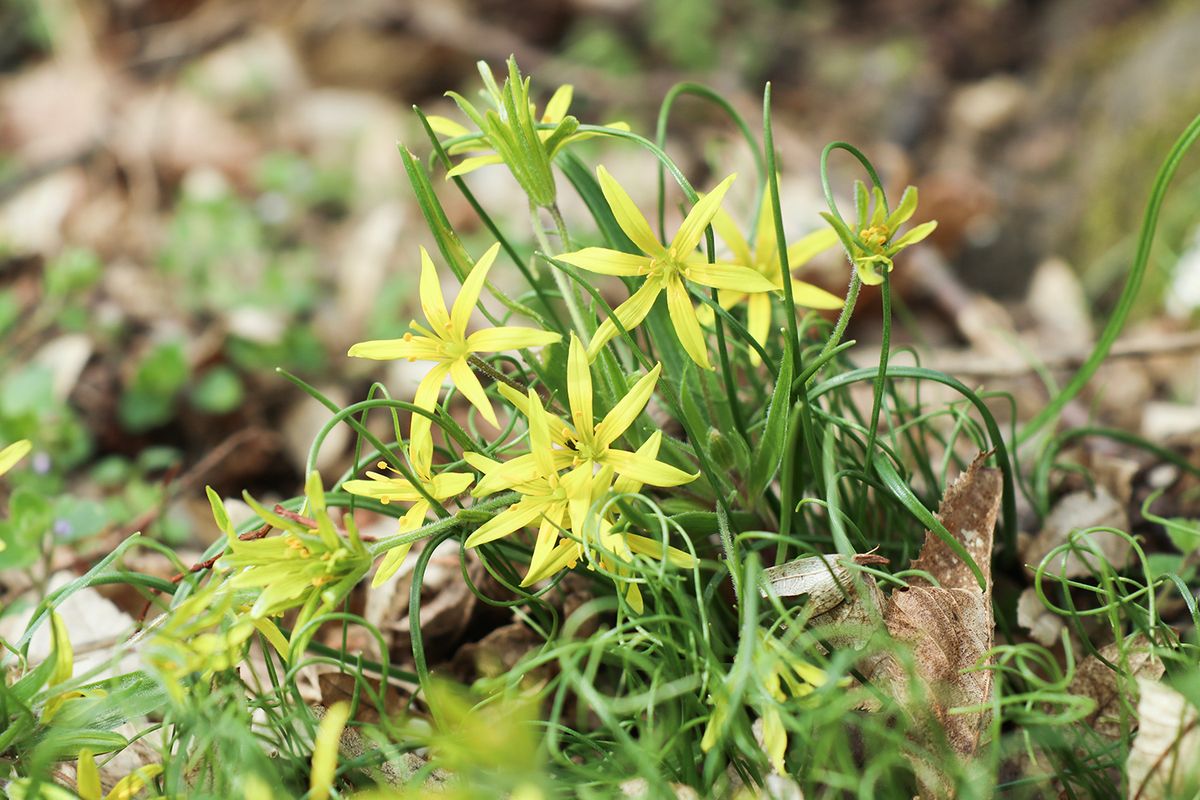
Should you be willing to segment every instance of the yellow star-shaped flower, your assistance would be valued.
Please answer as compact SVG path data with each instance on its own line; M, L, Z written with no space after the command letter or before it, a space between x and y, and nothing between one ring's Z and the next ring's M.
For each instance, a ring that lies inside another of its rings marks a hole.
M670 546L664 547L661 541L619 529L606 514L582 518L582 524L572 528L576 535L562 540L534 567L533 563L522 584L526 586L553 575L565 568L574 567L581 559L600 564L606 571L620 575L628 574L627 566L633 559L635 554L661 559L680 569L692 569L698 562L689 552ZM588 508L594 508L608 491L612 471L604 470L594 478ZM651 460L656 459L661 442L661 432L656 431L637 451L638 455ZM610 486L615 494L632 494L641 490L643 484L627 477L620 477ZM626 599L638 614L645 609L638 583L627 582L625 590Z
M412 504L399 523L399 533L415 530L424 523L431 508L430 503L412 483L403 477L394 477L368 470L368 480L348 480L342 486L347 492L376 499L385 504L400 502ZM470 473L444 472L434 476L429 458L432 453L432 441L420 442L413 440L409 444L410 462L414 476L428 495L439 502L456 497L466 491L475 478ZM388 551L376 572L372 582L372 588L381 585L395 573L412 547L412 543L406 543ZM386 462L379 461L377 467L382 470L391 470Z
M711 264L696 250L735 176L729 176L696 203L686 217L669 245L661 244L653 233L649 223L626 192L602 166L596 171L601 188L618 224L643 254L631 254L604 248L592 247L559 256L560 260L582 269L602 274L628 277L645 276L646 280L632 296L614 310L614 315L627 331L640 324L649 313L660 294L666 293L669 314L677 335L686 352L701 368L712 369L703 332L687 288L688 281L707 287L753 293L774 291L778 286L748 266L726 263ZM619 331L612 319L604 319L588 346L588 359L593 361L600 351Z
M583 517L592 501L592 471L589 465L577 466L561 477L555 461L547 415L535 391L530 389L525 399L530 413L529 422L530 452L528 457L533 473L513 487L522 495L520 500L473 532L465 542L465 547L471 548L509 535L535 522L539 523L538 534L528 574L539 576L558 539L560 530L580 530ZM468 452L463 455L469 463L485 474L484 481L504 469L505 465L476 453ZM612 469L607 467L603 472L606 481L611 481ZM522 585L533 582L527 579Z
M421 248L420 300L427 327L412 321L409 326L418 333L408 332L400 339L366 341L352 345L348 356L379 360L400 359L431 361L436 363L420 382L413 403L418 407L433 411L445 377L449 375L458 389L489 424L499 427L490 401L467 361L469 356L476 353L491 353L547 345L561 340L560 334L525 327L509 326L479 330L468 335L467 326L489 271L499 250L496 243L479 259L464 282L451 310L447 311L436 269L426 250ZM430 419L414 413L409 435L416 448L429 446L430 453L413 451L414 460L431 460Z
M607 466L616 474L656 487L676 486L695 480L700 473L689 473L638 452L632 452L612 446L635 421L653 394L662 366L657 365L635 383L599 423L594 422L592 381L586 352L580 340L572 334L568 353L567 391L573 425L544 409L540 403L531 404L527 396L507 386L500 386L500 393L530 420L531 433L536 418L544 417L552 446L550 457L556 469L584 466L591 473ZM478 497L514 487L544 473L542 454L534 452L531 443L531 453L510 460L486 475L473 491Z

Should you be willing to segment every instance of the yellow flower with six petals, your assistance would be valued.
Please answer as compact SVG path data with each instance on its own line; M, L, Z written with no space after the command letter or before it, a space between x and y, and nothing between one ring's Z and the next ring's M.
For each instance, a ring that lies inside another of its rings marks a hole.
M662 541L620 530L605 513L583 518L582 525L573 528L575 536L563 540L541 561L538 570L532 566L521 585L529 585L553 575L562 569L575 566L581 558L600 565L606 570L622 576L628 573L626 566L633 560L635 554L661 559L680 569L692 569L697 563L695 557L683 550L670 546L664 547ZM606 470L597 475L592 484L589 508L594 508L603 498L609 487L611 473ZM651 460L656 459L661 442L661 432L656 431L637 451L638 455ZM627 477L619 477L612 484L612 491L617 494L634 494L641 490L642 483ZM627 582L625 592L626 598L632 608L640 614L645 608L637 582Z
M603 167L598 167L597 174L602 191L620 227L642 254L633 254L604 248L592 247L559 256L559 260L585 270L608 275L647 278L634 294L613 311L623 328L630 330L640 324L649 313L659 295L665 292L670 317L677 335L686 352L701 368L712 369L703 332L687 288L688 281L706 287L753 293L774 291L778 286L748 266L726 263L710 264L697 250L706 229L712 221L724 196L735 177L731 175L698 201L689 212L669 245L660 244L649 223L626 192ZM593 361L600 351L620 331L610 317L602 322L588 346L588 358Z
M614 474L657 487L677 486L696 479L700 473L689 473L638 452L631 452L613 446L635 421L652 396L661 371L661 365L657 365L635 383L598 424L594 422L592 381L586 353L581 341L572 334L568 353L567 392L573 426L545 409L540 402L535 406L520 392L502 385L500 391L530 422L531 432L535 418L544 416L552 445L551 458L556 469L586 465L589 474L605 467L611 468ZM482 496L516 486L542 473L539 453L531 452L505 463L485 476L478 484L474 493Z
M543 566L558 539L560 530L580 530L583 517L591 503L593 474L589 465L577 466L561 477L555 461L546 414L536 393L531 388L526 398L529 411L530 458L533 473L530 477L513 486L522 496L519 501L494 517L472 533L465 541L465 546L471 548L509 535L538 521L538 533L530 565L529 575L542 574ZM479 454L467 452L463 455L469 463L485 474L484 481L500 472L505 465ZM608 468L602 471L610 481L612 470ZM527 585L533 581L527 577L521 585Z
M407 333L400 339L366 341L352 345L348 356L379 360L400 359L431 361L436 364L421 380L412 402L420 408L433 411L444 379L448 374L458 389L489 424L499 427L494 410L483 388L468 363L468 356L477 353L491 353L547 345L560 341L560 334L524 327L512 326L484 329L467 335L467 326L489 271L499 250L496 243L480 258L467 277L449 313L446 308L437 272L427 251L421 247L420 301L428 327L411 321L410 326L418 334ZM423 415L413 414L410 430L411 448L414 460L428 463L432 457L431 421Z

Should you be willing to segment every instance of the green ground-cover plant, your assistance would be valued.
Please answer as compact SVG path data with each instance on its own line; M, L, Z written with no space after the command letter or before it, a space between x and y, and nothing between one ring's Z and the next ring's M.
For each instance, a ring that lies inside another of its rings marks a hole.
M983 394L948 375L890 359L891 277L897 255L930 233L912 186L892 198L868 157L850 144L833 142L820 159L829 228L788 241L767 87L760 136L723 98L689 83L668 94L653 140L622 125L589 125L567 114L571 90L559 90L538 113L531 84L510 60L503 84L484 66L481 102L454 95L466 121L417 115L429 135L430 161L404 150L406 171L438 252L413 252L420 319L350 349L349 356L427 364L415 396L395 398L383 384L344 409L289 372L280 373L329 407L330 420L311 445L304 494L269 509L246 495L255 517L237 526L218 493L208 492L220 538L194 567L147 538L134 535L84 575L41 599L20 639L8 643L0 705L0 769L12 796L96 797L95 755L121 752L136 737L159 757L126 785L152 795L210 797L417 797L437 782L450 797L610 797L635 778L656 798L690 786L708 797L752 793L787 775L810 796L910 797L935 785L957 796L1118 796L1129 745L1130 685L1118 683L1123 736L1101 739L1084 721L1096 704L1068 691L1077 661L1112 640L1120 671L1139 641L1147 642L1181 691L1195 701L1195 628L1181 638L1158 616L1163 597L1181 594L1195 619L1194 572L1184 561L1150 560L1134 537L1120 530L1138 555L1127 569L1091 557L1086 578L1054 573L1053 556L1093 546L1074 535L1038 566L1032 580L1044 603L1068 622L1065 657L1014 636L1011 602L996 601L998 645L971 668L993 672L995 689L979 705L949 713L991 713L987 736L970 758L925 730L904 699L872 685L863 660L886 652L917 675L912 654L877 631L852 647L836 645L844 630L812 623L813 610L764 590L764 569L814 554L838 558L856 585L900 586L929 572L908 569L928 530L989 593L993 574L934 511L949 479L985 452L1001 485L995 572L1016 575L1017 491L1041 514L1049 508L1048 476L1068 434L1042 435L1106 357L1140 285L1167 182L1200 131L1200 118L1179 139L1155 184L1129 282L1091 358L1029 423L1004 430ZM540 642L509 669L454 688L431 668L421 630L422 582L439 544L458 541L464 579L483 602L510 609ZM150 620L132 643L142 667L115 677L74 674L56 607L74 591L125 582L146 593ZM741 132L758 168L753 208L722 208L733 175L709 187L694 186L665 151L672 105L684 95L717 104ZM403 565L410 575L411 671L391 665L386 638L351 602L372 571L381 584ZM639 150L665 177L657 198L634 197L601 165L585 165L572 146L583 137ZM508 170L528 199L532 237L499 229L462 176L483 167ZM846 329L862 292L880 292L884 338L879 364L857 367ZM443 171L496 242L473 254L446 217L433 176ZM319 710L303 702L296 676L309 663L331 666L348 677L352 700ZM839 245L849 261L847 294L838 298L803 281L803 261ZM327 434L344 424L358 435L352 468L324 480L314 468ZM181 578L172 582L126 569L125 553L151 546L175 561ZM848 154L870 181L852 183L852 214L839 209L831 161ZM590 598L567 616L554 596L568 572L582 578ZM593 223L569 229L558 203L564 189L579 194ZM398 519L393 532L374 538L359 535L359 510ZM31 664L30 640L45 625L55 631L50 659ZM378 662L350 649L351 630L378 643ZM920 393L922 384L937 383L959 399L930 405ZM499 269L514 269L525 282L519 293L491 282ZM1186 521L1165 521L1179 548L1195 545ZM78 763L75 785L56 779L49 767L66 759ZM471 582L466 564L476 558L488 571L491 589ZM14 495L8 524L20 526L25 515ZM665 209L677 201L680 222L669 227ZM386 696L404 686L403 712ZM342 630L340 647L319 634ZM392 423L381 439L374 416Z

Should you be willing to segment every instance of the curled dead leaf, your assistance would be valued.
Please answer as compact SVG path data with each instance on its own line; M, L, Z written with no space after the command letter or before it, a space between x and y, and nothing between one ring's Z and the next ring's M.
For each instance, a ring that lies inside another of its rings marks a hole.
M1158 680L1164 674L1164 664L1155 656L1150 642L1144 635L1138 634L1125 643L1112 643L1100 649L1099 656L1092 655L1080 662L1068 691L1073 695L1090 698L1096 702L1096 707L1085 720L1089 727L1106 738L1117 739L1122 735L1121 714L1123 704L1129 706L1130 699L1137 701L1138 680ZM1135 711L1131 706L1126 709L1131 716ZM1116 671L1110 664L1117 666Z
M1138 711L1139 728L1127 760L1128 798L1132 800L1165 800L1169 798L1194 797L1200 790L1200 727L1196 708L1190 705L1182 694L1157 681L1140 679Z
M1103 487L1097 487L1094 492L1082 491L1069 493L1060 498L1046 518L1041 530L1022 554L1025 562L1036 567L1045 561L1044 569L1050 576L1081 577L1093 574L1100 567L1101 559L1119 570L1125 565L1131 551L1129 542L1122 537L1102 531L1093 531L1076 535L1077 546L1072 551L1060 551L1050 556L1054 550L1067 542L1073 532L1102 527L1129 530L1129 519L1124 505Z

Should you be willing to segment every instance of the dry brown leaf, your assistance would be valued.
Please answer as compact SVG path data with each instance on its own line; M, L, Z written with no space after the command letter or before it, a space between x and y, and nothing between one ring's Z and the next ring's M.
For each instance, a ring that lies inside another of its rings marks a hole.
M529 652L544 644L544 639L522 622L516 621L493 630L477 642L469 642L460 646L451 661L450 670L457 680L468 684L479 678L494 677L509 672ZM543 674L547 671L543 669L538 671Z
M848 600L853 589L852 584L853 565L886 564L888 559L871 554L857 554L849 558L839 555L819 555L801 558L764 570L764 586L761 592L765 598L768 590L782 598L807 596L806 608L812 616L819 615Z
M1035 566L1040 565L1050 552L1067 541L1071 533L1095 527L1109 527L1128 531L1129 521L1125 506L1106 488L1098 486L1094 492L1082 491L1069 493L1060 498L1046 518L1042 529L1021 555L1026 563ZM1045 572L1056 577L1065 571L1065 577L1081 577L1089 575L1099 568L1101 558L1117 569L1124 566L1131 550L1130 544L1124 538L1100 531L1075 536L1078 546L1074 552L1060 552L1046 562Z
M952 709L968 706L986 706L992 692L992 672L975 669L992 646L994 631L991 596L991 558L994 530L998 518L1003 489L1000 471L982 466L982 456L947 489L937 516L944 526L969 553L987 579L982 591L971 569L938 537L929 531L919 556L911 567L929 572L941 585L922 585L918 578L907 588L893 592L883 608L884 622L891 637L912 647L915 656L916 678L924 687L926 705L919 714L913 702L905 703L916 717L928 716L928 724L939 729L955 752L965 759L974 753L991 716L985 711L966 714L950 714ZM875 679L889 687L892 695L903 701L908 699L909 676L894 659L887 659ZM928 764L926 769L918 769L923 797L946 796L950 788Z
M1139 728L1127 760L1128 796L1129 800L1165 800L1169 798L1194 797L1200 789L1200 730L1197 712L1179 692L1157 681L1139 679L1140 698L1138 708Z
M1097 703L1096 708L1086 719L1086 723L1100 735L1113 739L1121 737L1120 706L1125 695L1136 695L1137 685L1133 679L1159 680L1164 672L1164 665L1153 653L1150 643L1144 635L1138 634L1121 647L1115 642L1100 649L1100 658L1093 654L1079 664L1068 691L1073 695L1091 698ZM1107 663L1117 664L1119 671L1114 671ZM1125 661L1121 660L1122 649L1126 654Z
M1029 631L1030 638L1045 647L1052 647L1057 643L1065 624L1060 616L1047 608L1033 587L1026 587L1019 596L1017 607L1017 621L1019 626Z

